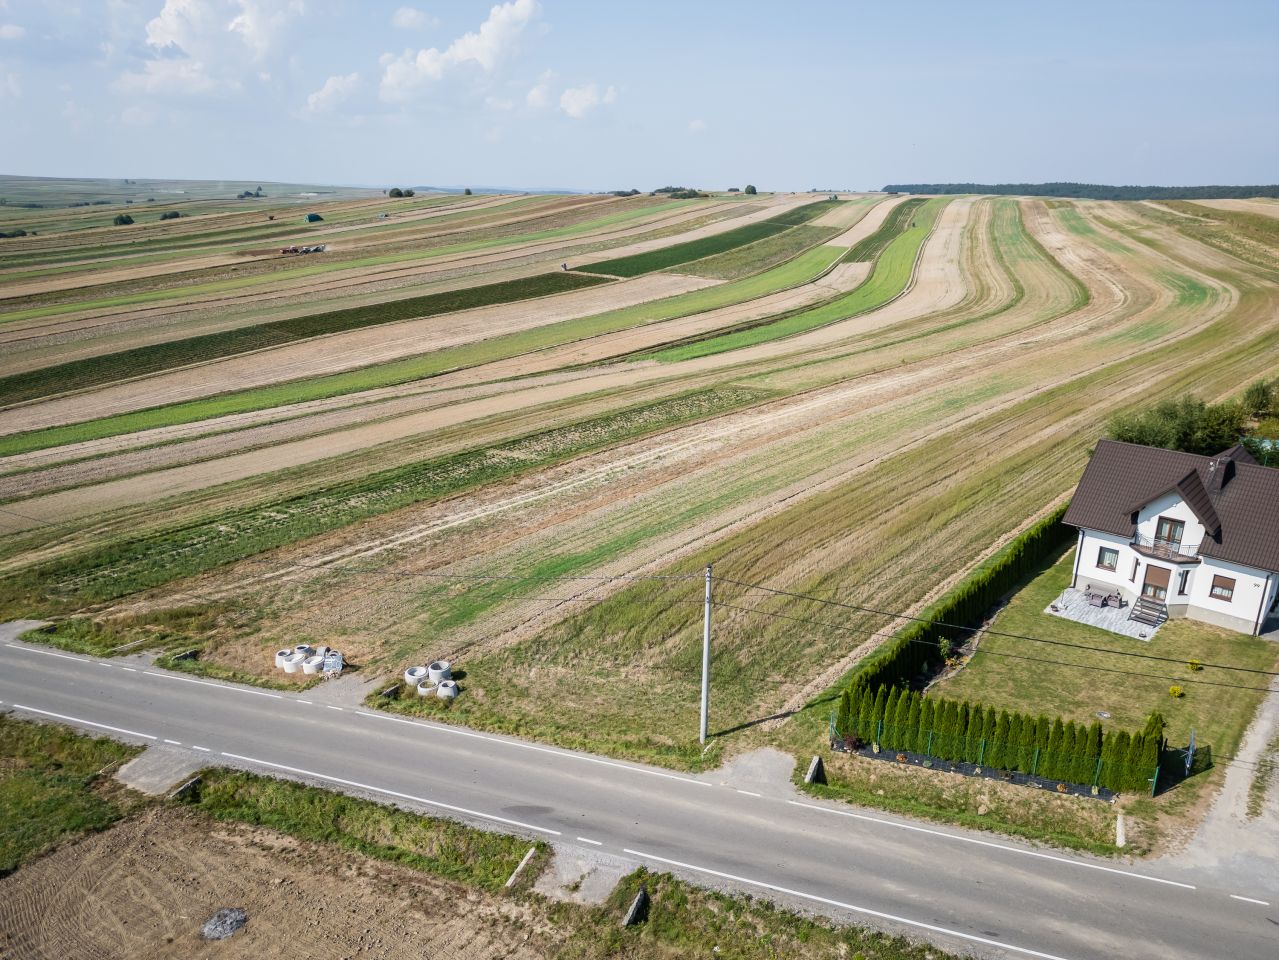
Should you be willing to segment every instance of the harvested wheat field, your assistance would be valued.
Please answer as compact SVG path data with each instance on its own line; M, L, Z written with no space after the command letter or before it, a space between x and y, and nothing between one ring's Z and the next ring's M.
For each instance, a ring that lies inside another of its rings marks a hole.
M317 203L325 222L304 227L236 209L128 228L130 242L102 227L5 241L0 266L9 279L0 306L0 508L0 603L6 615L55 619L63 646L199 651L183 669L252 683L305 684L273 668L272 650L303 641L339 646L367 676L394 679L406 665L444 656L465 668L464 695L451 705L390 703L440 719L682 768L701 768L746 745L777 744L803 752L823 737L822 695L888 634L1067 497L1109 417L1187 392L1216 402L1279 370L1279 224L1263 201L1208 205L973 196L767 195L675 200L658 196L349 197ZM702 570L711 562L718 577L710 754L697 743ZM787 594L817 595L883 611L835 610ZM278 254L283 244L326 241L324 254Z

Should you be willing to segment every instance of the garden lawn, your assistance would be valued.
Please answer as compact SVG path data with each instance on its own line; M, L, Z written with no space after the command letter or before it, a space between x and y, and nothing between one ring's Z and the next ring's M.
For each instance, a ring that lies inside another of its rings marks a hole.
M1187 665L1189 661L1235 665L1260 670L1274 670L1279 659L1279 645L1188 619L1169 620L1148 642L1127 638L1042 612L1070 582L1074 549L1019 591L990 627L1001 632L1070 642L1099 649L1082 650L996 635L984 635L971 661L960 671L934 688L939 695L976 701L995 707L1089 723L1103 710L1111 715L1102 725L1110 729L1138 730L1153 709L1166 717L1169 745L1184 746L1193 727L1199 748L1210 748L1214 757L1232 757L1264 694L1267 677L1209 667L1193 672ZM1135 653L1172 658L1171 664L1123 655ZM1173 684L1183 687L1184 697L1174 698L1168 691ZM1211 686L1196 681L1238 685L1244 688ZM1054 663L1019 660L1012 656L1040 658Z

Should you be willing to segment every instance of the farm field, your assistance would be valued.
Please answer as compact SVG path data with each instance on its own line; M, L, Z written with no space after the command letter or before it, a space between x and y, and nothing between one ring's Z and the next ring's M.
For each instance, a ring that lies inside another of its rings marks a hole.
M379 195L254 200L120 229L96 224L99 208L5 210L5 224L50 222L35 235L0 242L0 604L6 617L54 618L53 642L73 648L199 650L186 669L259 682L302 683L273 669L274 649L312 640L345 650L363 680L392 680L409 664L445 657L465 672L458 701L381 700L378 706L686 769L703 769L744 748L770 744L803 753L822 741L830 688L909 614L917 613L1006 541L1064 502L1109 416L1189 391L1214 402L1279 371L1279 232L1260 204L1146 203L1000 197L768 194L677 200L657 196L425 196L393 200ZM713 562L716 588L710 751L697 742L702 570ZM947 684L985 687L1015 704L1016 668L984 665L981 655ZM1203 733L1228 749L1252 710L1244 702L1226 725ZM874 607L874 615L764 591L760 587ZM285 243L329 243L326 254L280 255ZM1126 724L1149 709L1113 707Z

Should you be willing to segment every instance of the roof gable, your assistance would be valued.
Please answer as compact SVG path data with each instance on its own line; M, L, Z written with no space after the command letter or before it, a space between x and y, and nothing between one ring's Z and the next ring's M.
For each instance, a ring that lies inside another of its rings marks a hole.
M1279 571L1279 469L1258 466L1241 448L1233 448L1213 458L1109 440L1100 440L1086 468L1063 520L1070 525L1130 538L1135 532L1133 513L1164 494L1176 492L1208 530L1199 552L1204 555L1272 571Z

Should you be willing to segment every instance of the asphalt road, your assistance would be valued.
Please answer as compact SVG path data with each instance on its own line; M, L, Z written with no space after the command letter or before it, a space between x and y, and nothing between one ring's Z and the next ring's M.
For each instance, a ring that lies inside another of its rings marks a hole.
M190 750L215 762L295 778L515 833L612 855L722 889L736 889L804 909L929 940L948 949L985 956L1087 960L1112 958L1272 960L1279 955L1279 898L1263 891L1226 888L1220 879L1057 853L998 838L805 799L784 782L746 792L713 775L694 777L462 729L382 715L361 708L327 705L298 695L213 683L151 668L139 659L101 661L14 642L15 628L0 627L0 709L138 743Z

